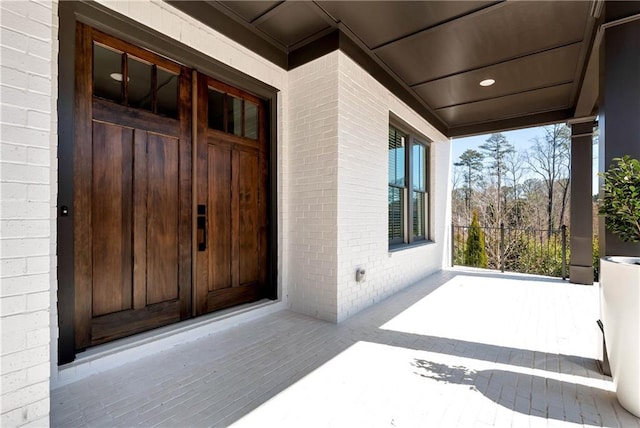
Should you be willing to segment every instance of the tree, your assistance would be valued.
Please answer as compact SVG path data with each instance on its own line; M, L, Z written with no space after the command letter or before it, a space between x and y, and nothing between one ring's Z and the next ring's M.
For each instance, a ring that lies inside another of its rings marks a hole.
M570 129L564 124L556 124L544 127L545 134L542 138L538 137L534 138L532 148L527 152L526 159L531 171L540 176L546 188L547 200L546 208L547 216L547 232L549 237L556 224L554 220L555 194L556 185L562 190L560 198L561 206L558 222L562 222L565 212L568 198L570 158Z
M522 219L524 205L520 198L523 178L526 171L524 157L521 152L518 152L514 150L505 156L505 164L506 168L505 175L505 182L510 185L512 206L510 207L506 206L507 199L505 194L505 205L509 212L508 225L517 228L519 227Z
M466 248L465 259L465 265L486 268L488 265L488 261L485 246L484 234L479 225L477 211L474 211L472 221L469 229Z
M513 145L509 143L504 135L500 133L495 133L490 136L479 148L484 152L486 157L490 159L489 168L489 174L496 179L497 192L496 205L496 219L498 224L502 221L504 208L501 203L502 197L502 185L504 178L506 168L505 163L505 157L514 151Z
M454 163L454 166L463 167L463 177L465 184L464 191L465 189L465 198L467 210L470 211L471 207L471 201L473 189L473 183L482 178L482 171L484 155L476 150L468 149L460 155L459 161Z

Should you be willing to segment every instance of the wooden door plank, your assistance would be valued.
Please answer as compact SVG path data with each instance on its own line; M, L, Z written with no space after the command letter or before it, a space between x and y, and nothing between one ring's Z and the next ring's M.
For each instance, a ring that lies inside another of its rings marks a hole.
M91 72L92 68L92 53L91 28L77 23L76 30L75 99L74 113L75 117L74 154L74 193L73 204L74 256L74 280L75 308L74 312L75 342L76 350L90 345L91 305L92 298L91 293L92 274L91 263L91 242L92 238L91 223L91 172L92 146L91 141L92 129L91 114L92 80Z
M208 232L209 254L209 282L208 291L216 290L230 287L232 276L231 268L232 254L232 234L231 230L232 218L232 198L231 187L232 173L231 169L232 151L209 144L208 181L207 185L209 202L207 206L209 222Z
M179 178L178 174L179 162L178 146L179 140L172 137L155 134L147 134L147 241L147 304L154 304L178 298L179 293L178 272L178 220L179 200L178 190Z
M147 306L141 309L109 314L99 317L93 319L91 335L92 337L91 345L95 345L107 342L122 337L134 334L158 327L174 323L180 320L180 314L179 301L175 300Z
M206 75L198 74L197 85L197 120L196 153L197 175L195 184L197 193L196 198L196 204L204 206L207 211L210 210L208 199L208 149L207 136L208 118L207 87ZM195 256L196 262L196 278L194 279L195 289L195 310L197 316L208 312L207 307L207 297L209 286L209 248L204 251L197 251Z
M258 221L259 225L258 238L258 259L259 281L262 286L265 286L267 282L268 268L268 205L268 162L265 152L260 152L259 158L260 170L258 188L259 188L258 201L258 210L259 216Z
M132 271L131 234L132 212L131 200L132 188L132 131L127 128L96 122L93 129L93 151L91 205L93 230L92 261L93 276L92 287L92 316L98 316L131 308L131 276Z
M260 225L259 238L259 279L263 292L266 296L268 277L270 271L269 266L269 223L268 221L270 213L269 172L269 154L270 150L267 132L267 104L264 100L260 100L258 109L259 127L258 135L260 146L260 180L259 207L260 216L259 221Z
M240 265L239 261L240 257L240 246L238 241L239 231L239 219L240 215L239 210L240 208L239 193L240 170L239 165L240 163L239 152L233 149L231 159L231 216L230 220L231 226L231 287L238 287L240 284Z
M167 117L161 117L150 112L117 104L113 102L97 98L92 100L93 116L94 120L111 123L115 123L132 128L141 129L151 132L168 135L179 135L181 132L181 125L179 120Z
M262 288L257 284L252 283L246 285L220 290L216 290L208 294L208 306L212 312L213 311L222 309L246 303L254 302L262 297Z
M134 166L133 211L133 256L134 260L133 275L133 309L143 309L146 305L146 275L147 261L146 257L147 239L147 230L146 226L147 212L147 194L148 190L147 179L147 158L146 154L147 142L147 133L142 130L135 130L134 135Z
M238 240L239 252L239 284L244 285L258 280L259 237L258 216L259 211L258 202L258 193L260 188L259 179L259 170L258 153L251 153L243 151L238 151L238 169L236 173L238 177L238 230L234 240Z
M178 102L180 126L180 132L178 144L179 155L178 222L178 290L180 302L180 318L185 319L192 316L192 294L194 285L192 273L193 267L193 237L192 233L193 217L192 171L193 163L193 150L192 129L193 125L192 108L192 71L182 65L180 69L179 82L179 95Z

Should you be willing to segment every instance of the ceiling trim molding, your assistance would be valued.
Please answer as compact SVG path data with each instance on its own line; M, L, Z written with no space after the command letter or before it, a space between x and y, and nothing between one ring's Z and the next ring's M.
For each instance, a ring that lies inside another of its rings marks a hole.
M274 47L272 41L262 34L256 33L255 29L238 17L232 16L233 11L229 11L213 2L205 2L209 7L205 13L202 9L203 2L175 0L164 0L169 4L249 49L268 60L288 71L303 65L338 49L342 51L370 74L381 84L419 114L440 132L447 136L447 126L411 89L403 83L401 79L381 64L360 46L355 35L346 34L349 30L341 23L336 24L336 28L314 40L290 52ZM277 9L283 4L279 4L269 11ZM312 7L319 7L314 2ZM325 11L321 7L319 11Z
M283 69L287 69L287 54L286 49L278 42L274 40L268 40L264 34L259 34L248 24L239 18L235 19L228 14L221 10L220 7L208 2L204 3L200 1L164 0L173 7L179 10L204 24L275 64ZM206 11L202 9L205 5L208 7Z
M534 87L520 91L510 92L506 93L496 96L474 99L470 101L466 101L452 104L448 105L444 105L436 108L433 110L436 112L449 108L462 106L469 105L485 101L498 100L502 98L511 96L516 95L520 95L536 91L553 88L560 86L564 86L575 82L572 80L568 80L564 81L561 81L541 86Z
M370 74L376 80L425 119L440 132L449 137L448 129L445 123L425 104L420 99L409 87L404 85L401 80L392 73L384 68L364 50L350 37L341 28L340 35L340 50L348 56Z
M414 32L386 42L371 48L371 52L375 52L383 48L398 42L406 40L410 40L423 34L445 27L455 21L469 19L501 7L505 6L506 1L499 1L494 3L493 3L459 16L455 17L431 26L418 30Z
M491 63L459 71L424 81L415 83L410 85L411 88L415 88L427 84L450 78L456 76L481 70L525 59L532 56L543 54L557 50L562 49L581 44L584 40L580 39L552 47L530 52Z
M553 111L517 117L501 120L454 127L449 129L448 137L455 138L501 132L535 126L542 126L555 123L565 122L573 116L573 109L562 109Z
M333 31L289 53L288 58L288 65L287 70L289 71L294 69L334 51L339 49L340 45L340 31L335 29Z

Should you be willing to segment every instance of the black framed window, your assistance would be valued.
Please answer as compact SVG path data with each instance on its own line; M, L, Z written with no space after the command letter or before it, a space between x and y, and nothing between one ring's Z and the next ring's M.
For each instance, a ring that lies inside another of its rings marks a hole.
M410 133L401 130L394 126L389 126L388 187L388 237L391 247L428 239L428 211L429 196L428 191L428 172L429 145Z
M414 140L412 147L412 205L412 238L415 240L426 239L426 217L428 196L426 175L427 169L427 147L424 143Z
M388 203L389 215L388 220L389 232L389 242L395 244L403 242L404 238L405 198L406 183L405 174L406 169L405 162L405 155L406 135L394 128L389 127L389 184Z

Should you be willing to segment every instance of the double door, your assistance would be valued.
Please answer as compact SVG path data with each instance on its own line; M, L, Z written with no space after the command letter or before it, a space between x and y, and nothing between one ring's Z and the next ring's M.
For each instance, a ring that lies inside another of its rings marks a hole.
M265 296L267 284L267 164L263 105L259 99L205 77L186 67L78 23L76 43L76 83L73 191L74 322L76 350L102 343L223 308L257 300ZM211 87L217 88L213 103L210 98Z

